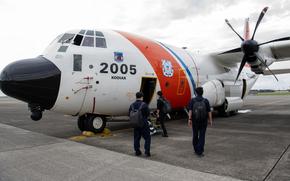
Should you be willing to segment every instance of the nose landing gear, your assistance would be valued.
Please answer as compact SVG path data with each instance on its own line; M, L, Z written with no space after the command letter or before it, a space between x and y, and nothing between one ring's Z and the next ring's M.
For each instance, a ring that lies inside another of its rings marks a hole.
M44 110L41 106L34 104L28 104L28 106L31 112L31 116L30 116L32 120L37 121L41 119L42 118L42 114Z

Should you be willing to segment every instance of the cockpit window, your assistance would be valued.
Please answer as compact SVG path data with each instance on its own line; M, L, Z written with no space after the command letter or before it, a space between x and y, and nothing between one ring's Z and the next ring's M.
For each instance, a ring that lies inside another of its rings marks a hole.
M89 36L85 36L84 39L83 44L82 42L82 46L85 46L94 47L94 38Z
M80 35L78 33L74 39L73 44L79 46L80 46L83 39L83 35Z
M58 40L58 43L70 43L73 38L75 35L76 34L66 33Z
M58 52L66 52L68 47L69 46L60 46L60 49L59 47Z
M96 47L105 48L107 48L105 39L103 38L96 37Z
M94 31L90 30L89 29L86 33L86 35L93 36L94 36Z
M87 30L81 30L75 37L73 41L73 44L79 46L94 47L103 48L107 48L106 41L106 40L103 33L99 31Z
M82 30L78 33L84 35L85 34L85 30Z
M95 35L98 36L104 37L103 33L99 31L95 31Z

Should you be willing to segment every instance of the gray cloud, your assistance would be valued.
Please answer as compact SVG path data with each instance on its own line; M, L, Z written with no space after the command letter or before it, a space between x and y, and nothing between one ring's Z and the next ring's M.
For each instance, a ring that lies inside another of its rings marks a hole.
M226 8L234 5L238 2L240 1L236 0L222 0L218 1L214 0L184 0L174 1L162 0L163 2L164 7L169 15L172 19L180 19L185 18L202 15L209 14L213 11L220 9Z

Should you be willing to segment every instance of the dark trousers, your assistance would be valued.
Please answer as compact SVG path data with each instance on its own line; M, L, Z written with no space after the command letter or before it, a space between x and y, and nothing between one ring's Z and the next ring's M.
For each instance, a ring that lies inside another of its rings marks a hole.
M193 147L195 151L196 154L200 155L204 152L205 138L206 130L207 126L201 126L193 125L192 129L193 133L193 137L192 141Z
M163 131L163 135L167 135L167 132L164 122L166 118L166 115L162 115L164 116L160 116L157 121L159 122Z
M145 126L144 128L134 128L134 148L135 152L139 152L140 150L140 142L141 136L144 138L145 142L144 146L145 152L145 154L150 153L150 148L151 140L150 131L149 127Z

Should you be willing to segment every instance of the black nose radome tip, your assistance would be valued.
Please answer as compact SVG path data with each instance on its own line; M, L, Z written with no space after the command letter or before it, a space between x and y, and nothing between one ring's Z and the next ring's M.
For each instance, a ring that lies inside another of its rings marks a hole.
M51 109L54 105L58 95L60 82L61 73L59 69L51 62L45 58L41 56L38 57L30 59L20 60L12 63L6 66L1 73L0 78L1 78L0 85L2 92L8 96L21 100L30 104L40 105L44 109Z

